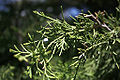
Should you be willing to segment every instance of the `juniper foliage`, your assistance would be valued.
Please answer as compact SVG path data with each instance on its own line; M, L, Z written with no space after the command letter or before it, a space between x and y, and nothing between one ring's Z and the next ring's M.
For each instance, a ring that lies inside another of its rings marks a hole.
M26 68L25 74L29 75L29 77L35 80L41 80L39 79L46 80L100 80L98 79L104 80L109 79L111 75L115 70L119 70L119 66L120 60L119 61L120 51L119 47L120 45L120 17L113 17L113 15L108 15L107 12L98 12L93 14L89 12L88 14L83 14L83 13L79 15L75 18L71 17L74 21L74 25L72 25L68 24L64 19L64 15L62 20L58 19L54 19L46 15L42 12L40 12L34 11L34 13L38 15L47 19L48 19L47 24L44 26L39 26L40 29L36 31L36 35L32 35L28 33L29 38L28 42L24 43L19 46L21 46L20 50L16 45L14 45L15 49L10 49L10 52L16 53L17 54L13 55L21 61L25 61L28 64ZM120 13L120 9L118 8L117 7L118 13ZM45 37L49 41L44 41Z

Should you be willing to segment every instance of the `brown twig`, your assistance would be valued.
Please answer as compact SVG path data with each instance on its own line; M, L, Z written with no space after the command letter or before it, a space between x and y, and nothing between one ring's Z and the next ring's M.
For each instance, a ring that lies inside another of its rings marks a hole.
M112 31L111 30L105 23L101 23L99 19L98 20L97 16L95 16L92 14L88 15L84 15L84 17L88 18L91 17L102 27L106 28L108 31ZM96 14L97 14L97 13L96 12Z

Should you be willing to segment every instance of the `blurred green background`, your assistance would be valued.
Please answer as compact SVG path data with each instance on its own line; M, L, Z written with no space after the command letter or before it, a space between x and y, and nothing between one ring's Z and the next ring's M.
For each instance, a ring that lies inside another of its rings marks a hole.
M18 45L24 41L25 41L28 32L32 33L33 32L37 29L38 29L40 25L44 25L45 21L44 19L40 17L33 13L34 10L36 10L40 12L42 11L43 12L46 14L55 18L61 18L61 10L60 6L63 6L63 12L66 20L70 22L71 22L69 15L76 16L83 10L85 14L89 10L92 12L96 12L100 10L102 11L105 10L110 14L112 13L114 14L116 10L115 9L118 5L118 4L117 0L0 0L0 80L30 80L29 77L28 77L24 75L23 77L24 68L26 64L23 62L18 61L17 59L13 57L13 53L10 53L9 50L11 47L12 49L14 44Z

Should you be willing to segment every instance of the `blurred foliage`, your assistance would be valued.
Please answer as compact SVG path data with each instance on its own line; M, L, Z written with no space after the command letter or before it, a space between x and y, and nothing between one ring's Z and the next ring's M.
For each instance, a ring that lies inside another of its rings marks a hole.
M1 70L0 75L0 80L24 80L22 79L26 80L30 79L25 75L24 76L23 70L24 72L24 69L21 65L21 68L19 64L19 67L14 66L16 65L7 64L5 65L0 66L0 72ZM17 64L18 64L18 63L17 62Z
M7 65L7 67L3 66L0 67L0 72L1 70L0 76L0 80L13 80L14 73L13 72L13 71L15 67Z

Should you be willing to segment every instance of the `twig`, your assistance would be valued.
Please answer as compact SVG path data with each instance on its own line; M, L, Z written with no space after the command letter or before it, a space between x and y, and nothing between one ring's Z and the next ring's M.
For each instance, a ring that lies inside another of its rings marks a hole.
M99 19L98 20L97 16L95 16L92 14L88 15L84 15L84 17L89 18L87 17L92 17L100 26L105 28L109 31L111 31L111 30L105 23L101 23Z
M78 65L79 66L77 66L75 74L73 80L76 80L77 73L80 65L80 61Z

